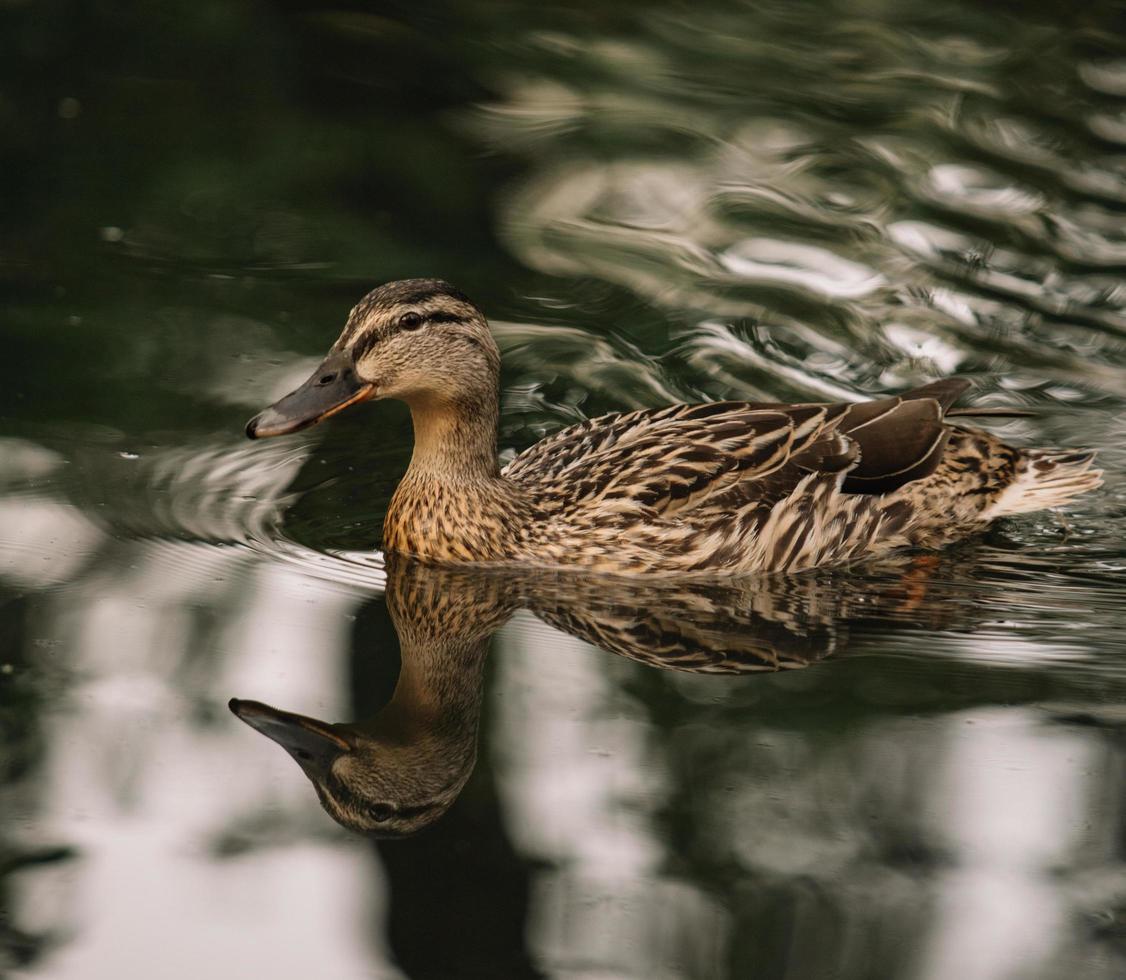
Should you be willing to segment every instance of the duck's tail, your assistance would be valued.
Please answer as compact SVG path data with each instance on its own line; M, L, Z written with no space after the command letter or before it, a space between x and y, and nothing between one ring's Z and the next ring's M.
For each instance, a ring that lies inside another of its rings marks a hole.
M989 520L1003 516L1035 511L1062 506L1081 494L1099 487L1102 482L1102 470L1092 467L1096 454L1094 450L1036 449L1022 451L1015 478L995 499L984 516Z

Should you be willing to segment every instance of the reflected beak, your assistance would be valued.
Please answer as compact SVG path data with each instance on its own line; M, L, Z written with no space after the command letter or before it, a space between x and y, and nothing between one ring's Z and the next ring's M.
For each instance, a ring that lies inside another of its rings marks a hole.
M351 354L346 351L337 351L329 354L305 383L250 420L246 427L246 435L252 439L288 434L315 424L343 410L353 404L373 398L376 386L358 378Z
M335 758L352 749L352 743L334 726L313 718L280 710L256 701L230 699L229 708L237 717L284 748L310 777L326 774Z

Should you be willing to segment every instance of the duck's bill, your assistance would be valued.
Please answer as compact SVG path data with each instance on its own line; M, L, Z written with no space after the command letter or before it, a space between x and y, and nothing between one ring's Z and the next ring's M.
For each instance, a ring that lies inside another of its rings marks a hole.
M307 773L327 771L334 759L353 748L351 743L333 726L313 718L277 709L257 701L230 699L229 708L236 716L256 730L282 746Z
M345 351L331 353L302 385L250 420L246 427L246 435L252 439L262 438L292 433L317 423L336 414L353 404L373 398L376 386L358 379L351 356Z

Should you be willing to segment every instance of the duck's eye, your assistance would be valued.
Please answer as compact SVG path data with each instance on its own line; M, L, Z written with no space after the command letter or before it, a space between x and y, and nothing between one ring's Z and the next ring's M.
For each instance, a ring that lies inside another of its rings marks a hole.
M383 803L378 803L370 806L367 811L368 815L373 821L382 823L392 818L395 813L395 809L391 804Z
M409 330L417 330L425 323L423 316L416 312L408 312L401 316L399 322L400 329Z

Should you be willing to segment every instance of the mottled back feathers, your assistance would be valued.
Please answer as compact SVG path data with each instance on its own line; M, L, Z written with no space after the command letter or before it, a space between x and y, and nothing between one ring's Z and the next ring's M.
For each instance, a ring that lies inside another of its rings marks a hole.
M518 545L518 556L533 555L610 570L639 571L786 571L848 561L911 544L939 545L984 524L989 506L1018 475L1021 454L984 433L953 428L943 418L969 382L949 378L894 397L856 404L800 404L726 402L676 406L604 416L564 429L516 457L501 476L521 489L542 517ZM1054 484L1076 493L1098 477L1083 468Z
M674 406L599 417L562 430L520 454L505 469L502 476L526 487L546 513L591 506L643 506L660 514L686 516L723 493L741 488L741 499L778 501L806 475L846 473L842 488L846 493L883 494L935 471L951 430L941 421L945 405L932 395L933 385L919 391L868 403L827 405L726 402ZM943 395L966 382L943 382Z

